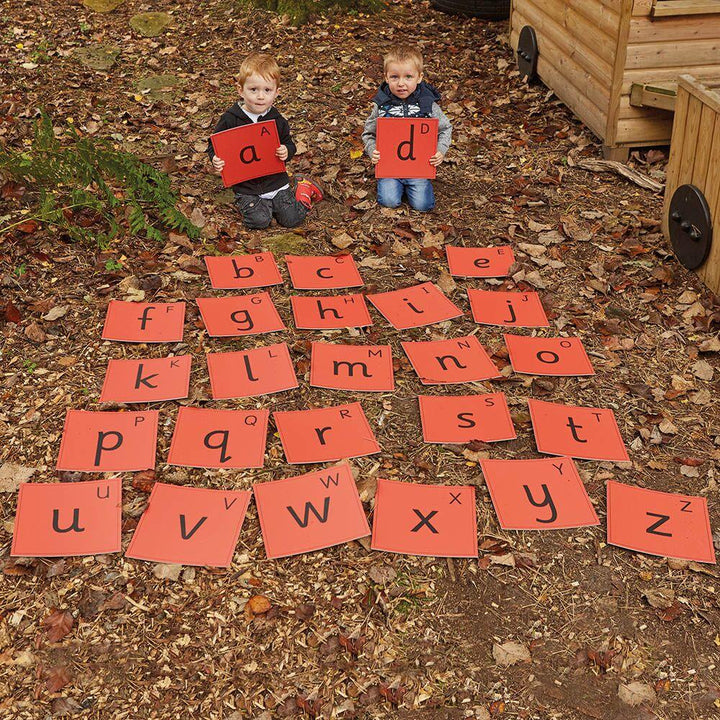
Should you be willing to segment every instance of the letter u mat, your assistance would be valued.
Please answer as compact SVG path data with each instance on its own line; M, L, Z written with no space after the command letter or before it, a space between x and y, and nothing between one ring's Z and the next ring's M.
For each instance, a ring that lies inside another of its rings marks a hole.
M12 556L37 557L48 557L92 555L119 552L121 548L122 483L119 477L104 480L63 483L21 483L19 491L11 552Z
M285 257L293 288L300 290L313 290L336 289L360 287L365 285L352 256L348 254L334 256L300 256L286 255Z
M173 357L137 359L110 359L108 365L100 398L101 402L137 403L156 402L188 398L191 364L191 354Z
M102 333L102 339L106 340L137 343L165 343L182 341L184 328L185 302L159 303L141 303L116 300L110 300Z
M311 354L310 386L323 388L364 392L389 392L395 389L391 346L387 345L378 346L368 345L348 345L313 342Z
M549 324L538 293L530 291L522 292L483 290L469 288L467 292L474 320L477 324L495 325L509 327L548 327Z
M566 456L580 459L622 462L629 461L629 457L612 410L587 407L572 406L528 399L528 404L538 451L545 454Z
M406 329L433 324L461 316L462 312L437 286L430 282L426 282L421 284L398 290L368 295L368 299L392 326L397 329Z
M609 479L607 483L607 539L609 544L648 554L714 564L716 560L706 498L663 492L627 485Z
M481 467L501 528L508 530L533 530L571 528L598 525L599 521L573 460L569 458L543 458L524 460L480 460Z
M229 567L251 496L251 491L222 490L173 485L158 482L153 487L148 503L126 552L127 557L154 562L174 564L219 567Z
M206 354L213 398L220 399L261 396L291 389L299 386L287 344L282 343L273 345L253 348L242 351Z
M423 385L450 384L481 381L501 377L500 373L477 338L473 335L459 338L435 341L401 342L402 347Z
M475 487L469 486L427 485L379 479L377 487L371 548L375 550L414 555L441 557L478 557L475 497Z
M263 466L266 442L269 413L268 409L252 410L231 410L190 407L180 407L168 457L168 464L190 467L209 468L259 468Z
M380 452L380 448L364 414L360 402L337 406L307 410L274 412L273 417L278 430L288 464L300 464L326 462L369 455Z
M293 294L290 298L295 325L299 329L314 329L318 330L339 329L354 327L365 327L373 324L363 294L347 294L331 296L298 296Z
M285 171L285 163L278 158L275 153L280 144L275 119L243 125L213 134L210 138L216 155L226 162L222 172L222 177L225 188L255 178Z
M268 292L262 292L257 294L212 298L196 298L208 334L213 337L231 337L260 334L284 330L285 326Z
M574 337L562 337L546 338L504 334L504 340L507 347L512 367L515 372L523 374L559 376L585 376L594 374L594 370L580 338Z
M425 178L432 179L436 177L436 168L428 162L437 150L437 142L439 122L437 118L382 117L377 119L376 132L376 145L381 157L375 168L375 178Z
M345 463L327 469L299 476L253 485L264 544L268 558L279 558L319 550L370 535L370 530L350 467Z
M67 410L57 464L57 470L92 472L109 472L136 471L154 468L156 448L158 417L158 411L126 412Z
M212 287L216 289L246 289L267 287L282 284L283 280L275 258L271 252L263 252L255 254L226 256L205 256L204 260L208 271Z
M511 246L478 247L446 246L446 255L450 274L455 277L468 278L492 278L508 276L510 268L515 261L515 257Z
M483 394L456 396L418 396L424 441L430 443L466 444L476 440L484 442L496 442L517 438L504 393Z

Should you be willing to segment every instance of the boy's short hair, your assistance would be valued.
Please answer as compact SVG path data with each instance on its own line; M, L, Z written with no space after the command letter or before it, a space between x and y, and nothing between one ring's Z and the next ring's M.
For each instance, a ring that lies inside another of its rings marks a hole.
M422 55L416 47L409 45L397 45L389 50L384 56L383 74L386 74L388 67L391 63L408 62L412 62L415 66L419 74L422 74L424 65Z
M264 53L253 52L244 59L239 68L237 79L238 83L243 86L248 77L255 73L267 80L272 79L278 86L280 79L280 69L276 60L271 55Z

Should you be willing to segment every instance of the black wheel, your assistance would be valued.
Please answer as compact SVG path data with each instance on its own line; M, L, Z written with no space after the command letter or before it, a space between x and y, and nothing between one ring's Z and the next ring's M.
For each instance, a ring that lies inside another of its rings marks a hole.
M536 34L532 26L526 25L521 30L518 41L517 58L518 68L523 79L530 81L536 79L537 75L538 46Z
M697 268L705 262L709 253L712 242L713 229L711 216L708 204L701 190L691 184L686 184L677 188L671 199L669 210L668 224L672 247L679 261L687 268L692 270Z
M457 14L476 17L491 20L507 20L510 15L510 0L431 0L431 5L438 9L451 14Z

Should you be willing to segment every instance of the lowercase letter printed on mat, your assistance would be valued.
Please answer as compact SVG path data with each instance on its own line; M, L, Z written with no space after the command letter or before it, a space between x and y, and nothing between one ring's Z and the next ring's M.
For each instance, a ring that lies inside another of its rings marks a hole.
M365 456L380 452L380 448L359 402L350 404L307 410L274 412L273 416L288 463L293 464L302 464L335 461L348 458Z
M437 118L381 117L376 120L376 146L381 158L375 167L375 178L425 178L432 179L436 177L436 168L430 164L430 158L436 153L439 122Z
M368 295L368 299L393 327L397 329L406 329L433 324L461 316L462 312L437 286L430 282L426 282L418 285L398 290Z
M188 398L191 363L191 354L173 357L137 359L110 359L108 365L100 398L100 402L137 403L156 402Z
M576 337L562 337L546 338L504 334L504 340L507 347L512 367L515 372L523 374L559 376L585 376L594 374L594 370L581 340Z
M474 321L479 324L494 325L509 327L548 327L549 323L537 292L517 292L473 289L469 287L467 291Z
M214 298L196 298L208 334L213 337L230 337L260 334L284 330L285 326L277 311L268 292L261 292L254 294Z
M612 410L588 407L571 406L530 399L527 399L538 451L545 454L565 456L581 459L621 462L629 462L629 457Z
M313 329L317 330L340 329L352 327L365 327L373 324L363 294L348 294L331 296L298 296L294 295L290 297L295 326L299 329Z
M607 485L607 543L643 553L714 564L716 560L706 498L657 491L608 480Z
M166 484L157 482L153 487L146 509L139 522L126 553L127 557L160 563L215 567L229 567L252 493L248 491L210 489Z
M253 348L247 350L221 353L210 353L206 355L213 399L221 399L262 396L299 387L287 344L283 342L278 344Z
M92 472L115 472L144 470L154 468L156 448L158 417L158 411L124 412L67 410L57 464L57 470Z
M446 246L446 255L450 274L455 277L468 278L492 278L508 276L510 268L515 261L512 246L484 247L474 247Z
M204 260L210 277L211 285L214 289L254 289L282 284L283 280L273 254L268 252L254 254L229 256L205 256Z
M478 557L478 550L475 499L475 488L471 486L439 485L428 485L378 479L373 524L372 549L388 552L439 557Z
M574 463L572 459L560 457L524 460L480 460L481 466L501 528L508 530L530 530L570 528L598 525L599 521Z
M11 552L12 556L35 557L50 557L92 555L119 552L121 547L122 482L120 478L111 478L106 480L59 483L21 483L19 491Z
M168 464L190 467L211 468L259 468L263 466L266 444L269 409L251 410L233 410L187 407L180 407L168 457Z
M477 338L473 335L459 338L435 341L401 342L402 347L423 385L475 382L501 377L500 373Z
M257 484L253 485L264 544L268 558L278 558L315 551L370 535L370 531L350 467L346 463L334 467L300 476Z
M475 441L494 442L516 439L516 434L504 393L489 393L485 394L454 396L418 396L424 441L430 443L465 444Z
M312 342L310 384L315 387L364 392L389 392L395 389L391 345L348 345Z
M159 303L140 303L115 300L110 300L102 333L102 339L114 341L138 343L158 343L181 342L183 337L185 310L185 302Z
M346 254L334 256L296 256L286 255L285 257L293 288L300 290L315 290L338 289L360 287L365 285L352 255Z

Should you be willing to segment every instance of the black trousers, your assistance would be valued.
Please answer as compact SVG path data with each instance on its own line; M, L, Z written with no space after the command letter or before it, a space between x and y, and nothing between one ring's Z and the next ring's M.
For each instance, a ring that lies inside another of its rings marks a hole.
M296 199L291 188L287 188L277 193L273 199L264 199L258 196L236 193L235 202L242 215L244 223L249 229L262 229L268 227L274 216L279 225L286 227L295 227L302 223L309 210Z

